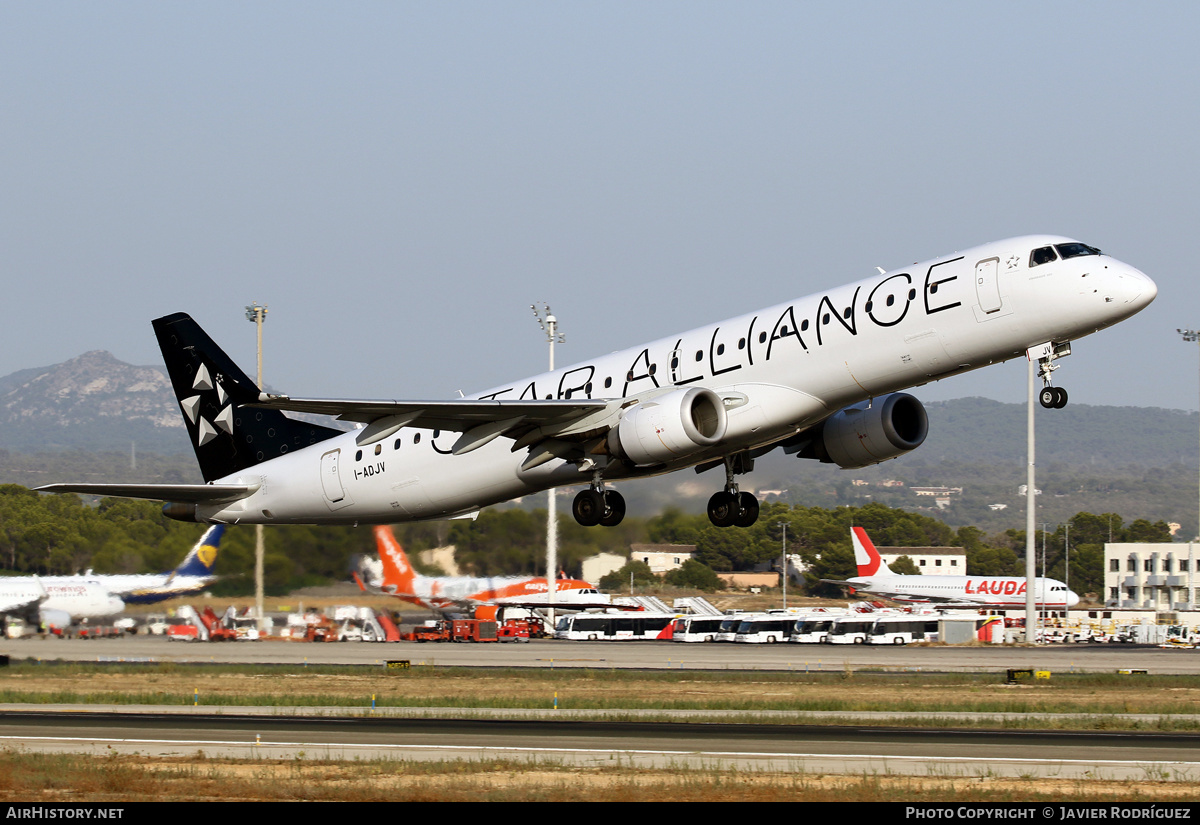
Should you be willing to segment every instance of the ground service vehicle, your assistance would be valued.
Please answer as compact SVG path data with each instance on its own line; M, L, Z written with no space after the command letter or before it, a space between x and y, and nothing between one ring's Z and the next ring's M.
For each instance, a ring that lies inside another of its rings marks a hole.
M894 644L899 645L930 640L938 634L938 619L937 615L917 616L909 615L905 616L889 616L876 619L867 638L868 644Z
M676 614L657 614L638 611L621 613L578 613L560 618L555 629L555 639L598 641L603 640L641 640L670 639Z
M725 616L695 615L681 617L675 620L673 631L673 641L680 642L708 642L715 641L727 619Z

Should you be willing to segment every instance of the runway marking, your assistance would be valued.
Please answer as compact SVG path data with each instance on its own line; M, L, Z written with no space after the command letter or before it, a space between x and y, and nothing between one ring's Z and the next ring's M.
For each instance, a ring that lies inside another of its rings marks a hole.
M519 746L370 744L277 741L142 739L71 737L27 737L0 735L0 741L9 740L20 742L67 742L197 746L283 747L365 749L379 749L399 751L488 751L543 754L564 753L594 755L692 756L725 757L755 757L801 759L862 759L966 763L1064 764L1078 762L1089 765L1140 766L1163 764L1200 767L1200 762L1165 760L1098 760L1081 757L1077 759L955 756L951 757L907 755L769 752L652 750L648 749L608 749L523 747Z

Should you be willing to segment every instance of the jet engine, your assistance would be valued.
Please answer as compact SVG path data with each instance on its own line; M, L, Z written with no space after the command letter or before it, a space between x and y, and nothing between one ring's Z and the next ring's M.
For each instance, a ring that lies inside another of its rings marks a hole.
M928 434L928 418L923 406L917 398L905 393L894 393L874 399L868 407L866 402L840 410L824 422L821 432L814 444L814 456L825 462L837 463L842 469L856 469L898 457L920 446Z
M673 391L637 404L624 412L617 426L608 432L608 447L612 453L627 459L639 467L666 463L715 445L724 437L727 425L726 411L721 396L706 388L694 387Z

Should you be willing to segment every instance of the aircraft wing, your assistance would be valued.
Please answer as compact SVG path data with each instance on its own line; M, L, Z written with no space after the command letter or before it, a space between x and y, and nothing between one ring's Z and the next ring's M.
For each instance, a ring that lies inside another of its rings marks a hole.
M179 484L113 484L91 483L60 483L35 487L34 491L52 493L76 493L88 495L109 496L198 504L216 504L235 501L253 494L258 488L259 484L239 485Z
M11 614L26 613L30 608L34 608L49 597L39 578L37 584L37 590L24 593L16 593L9 595L0 596L0 614Z
M262 393L258 401L246 405L290 411L335 416L342 420L369 423L385 418L406 419L405 426L461 432L485 424L503 422L516 418L529 425L536 426L553 425L571 421L606 409L610 402L598 399L528 399L522 400L466 399L419 401L330 399L300 399L287 396Z

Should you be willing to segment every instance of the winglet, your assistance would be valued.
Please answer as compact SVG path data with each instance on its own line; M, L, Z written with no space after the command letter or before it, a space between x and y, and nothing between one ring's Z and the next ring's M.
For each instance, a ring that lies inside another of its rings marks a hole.
M414 592L415 574L404 551L396 539L390 527L382 525L374 527L377 544L378 554L383 567L382 584L392 593L402 594Z
M892 571L883 560L863 527L852 527L852 537L858 574L861 577L873 576L881 571L887 575L892 575Z

